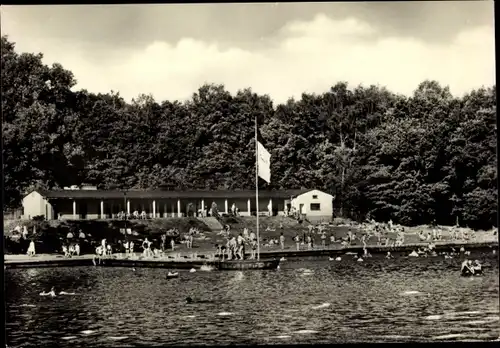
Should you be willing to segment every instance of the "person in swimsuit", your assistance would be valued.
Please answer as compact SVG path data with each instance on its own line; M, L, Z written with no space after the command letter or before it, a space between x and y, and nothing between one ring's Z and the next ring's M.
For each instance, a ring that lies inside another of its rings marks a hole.
M307 238L307 244L308 250L312 250L312 239L310 235L308 235Z
M245 254L244 247L245 239L243 238L242 233L240 233L237 239L237 257L241 260L245 259L244 258L244 252Z
M471 260L465 260L464 262L463 260L461 267L461 273L468 272L471 274L475 274L475 270L474 268Z
M96 247L95 251L95 255L94 255L92 260L94 265L96 265L96 260L97 258L99 265L101 262L101 258L103 251L103 249L101 245L100 245Z
M255 237L251 242L251 259L255 259L256 257L257 244L257 240Z
M49 296L54 297L56 296L55 289L53 286L50 291L46 293L44 292L40 293L41 296Z
M222 260L224 261L227 253L227 247L225 245L221 245L220 247Z
M472 266L473 270L474 268L475 273L481 273L482 271L482 266L479 261L480 260L475 260L473 265Z

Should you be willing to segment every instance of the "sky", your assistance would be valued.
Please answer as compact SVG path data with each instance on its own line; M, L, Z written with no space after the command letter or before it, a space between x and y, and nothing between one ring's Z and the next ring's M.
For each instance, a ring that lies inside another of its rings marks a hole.
M256 93L269 95L278 104L291 97L300 98L302 93L323 93L340 81L347 81L350 87L376 85L385 86L393 92L411 95L421 81L431 79L449 87L454 95L460 96L472 89L495 84L494 1L433 1L425 2L279 3L100 5L42 6L1 6L1 33L16 43L17 52L43 52L46 65L57 62L73 72L78 83L75 89L86 89L93 93L117 91L128 101L140 94L152 94L157 101L189 99L203 83L224 84L231 93L250 87Z

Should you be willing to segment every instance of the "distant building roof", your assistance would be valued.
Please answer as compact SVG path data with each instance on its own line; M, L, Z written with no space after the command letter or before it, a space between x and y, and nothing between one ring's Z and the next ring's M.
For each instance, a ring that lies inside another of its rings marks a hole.
M36 189L35 191L39 193L43 196L50 199L124 199L125 196L131 199L182 199L197 198L201 199L232 198L248 198L255 197L255 190L202 190L180 191L148 190L52 190ZM309 189L297 189L293 190L259 190L259 198L267 198L286 199L312 190Z

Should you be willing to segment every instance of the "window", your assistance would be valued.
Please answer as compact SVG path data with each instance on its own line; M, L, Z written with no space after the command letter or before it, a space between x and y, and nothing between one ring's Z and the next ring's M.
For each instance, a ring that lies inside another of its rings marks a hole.
M318 196L317 195L313 195L312 198L314 199L318 199Z
M310 206L310 210L313 211L318 211L322 210L320 208L320 204L318 203L311 203Z

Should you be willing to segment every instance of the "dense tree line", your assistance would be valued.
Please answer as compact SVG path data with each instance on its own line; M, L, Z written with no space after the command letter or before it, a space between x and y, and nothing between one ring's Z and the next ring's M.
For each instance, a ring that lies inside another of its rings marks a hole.
M83 182L97 185L102 188L134 188L149 189L165 186L175 189L250 189L254 187L254 118L258 118L260 132L272 157L272 184L260 183L261 187L270 189L315 188L335 194L339 214L358 219L392 220L407 225L428 223L453 224L458 220L461 225L486 228L496 225L497 207L496 110L496 87L474 90L462 97L454 97L447 88L434 81L423 81L410 97L398 95L378 86L348 88L346 83L338 83L322 94L303 94L300 100L289 99L285 104L274 105L270 97L244 89L233 95L219 85L203 85L187 102L171 101L156 102L151 96L141 95L128 104L118 93L96 94L84 90L72 91L76 83L73 74L58 64L47 66L42 64L42 54L16 53L14 43L2 36L1 52L4 182L5 203L11 207L19 206L23 193L32 187L58 188Z

